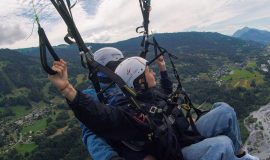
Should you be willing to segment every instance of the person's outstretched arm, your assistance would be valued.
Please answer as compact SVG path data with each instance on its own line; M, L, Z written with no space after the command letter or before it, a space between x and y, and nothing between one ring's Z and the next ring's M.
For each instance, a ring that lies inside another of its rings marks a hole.
M96 103L93 99L91 99L84 94L74 88L68 81L67 66L66 62L60 60L59 62L55 61L53 65L52 69L58 73L55 75L49 75L49 78L53 85L57 87L60 92L65 96L70 107L73 111L77 119L81 121L86 127L90 129L98 135L107 138L118 140L142 140L147 139L146 135L150 132L148 127L144 126L136 121L133 116L117 107L109 107L105 105L100 103Z
M161 88L164 90L165 94L170 94L172 92L173 88L171 80L169 78L166 68L166 64L164 60L164 57L162 56L160 56L156 61L157 64L159 69L161 79L160 80Z

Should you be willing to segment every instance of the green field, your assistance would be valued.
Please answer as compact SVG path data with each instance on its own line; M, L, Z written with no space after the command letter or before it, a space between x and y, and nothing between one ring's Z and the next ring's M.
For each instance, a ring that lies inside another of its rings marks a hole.
M49 96L48 97L49 92L49 88L51 84L52 83L45 83L47 84L43 87L41 92L42 92L45 97L43 98L48 98Z
M257 83L255 84L260 84L264 83L263 76L259 72L255 71L251 72L247 70L243 69L240 69L232 68L233 73L229 75L223 76L221 79L226 82L230 84L231 86L235 87L239 87L250 88L251 81L253 80ZM253 63L249 63L250 66L254 65Z
M61 97L54 97L54 98L50 100L50 102L56 105L66 103L65 99Z
M0 70L5 67L6 67L7 63L6 64L3 60L1 63L0 61Z
M46 119L48 118L44 118L36 121L31 125L24 127L23 126L22 133L25 134L26 134L30 132L30 131L35 132L42 130L44 130L47 126L47 124Z
M6 95L7 98L16 97L27 97L31 91L27 88L17 88L19 89L14 89L13 88L12 93Z
M28 110L24 109L27 107L23 106L13 106L15 107L11 107L11 110L16 114L15 118L19 118L23 116L25 116L31 112L32 110L33 109Z
M27 114L31 113L33 109L26 110L26 106L11 106L13 107L9 107L9 109L13 110L11 111L15 113L15 116L9 117L14 120L15 119L17 119L27 115ZM3 111L7 108L5 107L0 107L0 112L5 112Z
M209 80L210 79L207 73L200 73L198 76L199 79L205 80Z
M255 68L257 67L256 62L257 61L248 61L246 67Z
M29 144L17 144L15 147L15 148L18 152L23 154L27 152L29 153L37 147L39 145L34 144L36 143L33 143Z

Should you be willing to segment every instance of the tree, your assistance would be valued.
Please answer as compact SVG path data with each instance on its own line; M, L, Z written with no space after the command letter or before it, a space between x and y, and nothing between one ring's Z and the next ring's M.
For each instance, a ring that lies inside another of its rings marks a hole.
M66 103L62 103L64 104L58 104L56 107L59 109L68 110L69 108Z
M80 138L80 134L79 128L74 128L68 131L67 131L63 134L56 136L53 138L44 137L40 143L38 144L39 146L29 155L28 159L31 160L57 160L64 159L62 160L68 159L69 156L76 159L78 158L81 159L85 159L89 156L86 151L85 149L81 149L82 148L86 148L82 145ZM76 148L80 148L80 151L79 153ZM77 142L79 141L80 143Z
M250 84L250 88L251 87L255 88L256 87L256 83L254 79L253 79Z
M66 120L70 118L68 112L66 111L62 111L64 112L61 112L57 115L56 120L56 121L65 120Z
M16 114L8 107L6 107L3 112L0 112L0 118L11 116L15 116Z
M51 125L53 125L57 127L57 128L61 128L66 126L67 124L68 123L64 120L60 120L55 122Z
M54 120L50 117L46 119L47 126L49 126L47 125L53 121Z
M3 145L4 147L5 142L4 144L4 137L2 136L0 136L0 149Z
M15 160L19 159L17 160L22 159L23 159L23 156L16 151L16 149L14 149L10 150L6 155L5 154L3 159L6 160L14 160L17 159Z
M54 134L57 130L57 127L55 125L51 125L47 128L46 133L47 136Z

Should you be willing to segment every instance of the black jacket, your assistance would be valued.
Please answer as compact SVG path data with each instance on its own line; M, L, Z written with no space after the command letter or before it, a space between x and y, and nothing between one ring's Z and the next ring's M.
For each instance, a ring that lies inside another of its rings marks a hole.
M135 108L129 105L129 101L124 97L118 100L117 104L114 105L118 107L111 107L98 103L97 103L79 91L78 93L73 101L68 103L77 118L82 122L90 129L98 135L106 139L116 141L142 141L149 142L149 134L153 134L153 130L150 127L147 120L143 116L141 112ZM142 92L138 98L140 102L144 103L145 110L149 110L153 106L161 105L161 107L166 105L164 99L161 98L164 93L168 94L172 92L172 84L168 77L166 72L166 78L161 79L162 94L159 89L153 88L146 91ZM150 149L149 153L154 154ZM150 147L155 147L154 145Z
M147 134L151 132L148 125L144 123L140 123L137 117L140 113L134 108L130 107L128 100L124 97L117 102L117 103L113 105L118 107L112 107L104 105L100 103L97 103L84 94L79 91L78 92L74 100L71 102L68 101L69 106L73 111L76 117L82 122L90 129L100 136L110 139L119 140L144 140L148 139ZM162 93L168 94L172 92L172 83L168 77L166 70L165 72L161 72L161 79L160 81ZM155 100L154 98L158 98L150 91L145 93L146 97L138 98L148 103Z

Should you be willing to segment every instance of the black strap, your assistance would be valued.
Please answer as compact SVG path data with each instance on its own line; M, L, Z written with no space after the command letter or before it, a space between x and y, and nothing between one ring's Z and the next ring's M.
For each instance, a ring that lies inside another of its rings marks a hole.
M179 74L172 59L172 58L177 59L179 58L172 54L167 52L166 49L163 48L159 46L159 45L155 38L153 37L154 46L156 46L156 47L161 53L158 55L156 56L158 57L162 54L167 53L172 67L173 68L173 72L176 79L178 83L178 85L176 91L171 95L176 97L173 97L175 98L169 97L172 99L177 100L180 94L184 95L184 103L190 107L192 109L193 109L197 116L197 120L204 114L209 111L203 111L199 109L198 109L193 105L191 100L187 94L184 90L182 86ZM195 126L194 124L194 128L196 128Z
M48 65L46 52L47 48L49 52L54 59L54 60L59 61L60 61L60 59L53 49L50 43L51 42L49 42L44 30L40 25L38 22L38 27L39 41L40 55L41 63L43 68L48 74L53 75L57 73L57 72L51 69Z
M162 55L163 55L166 53L167 53L172 67L173 68L173 72L176 79L178 83L177 89L176 89L174 93L171 94L171 96L169 96L169 99L172 99L176 104L181 95L185 96L184 97L184 102L189 108L193 109L197 116L197 120L198 119L204 114L209 111L203 111L199 109L196 108L192 103L189 97L185 91L184 90L182 86L179 74L172 59L178 59L178 57L170 53L164 48L161 47L156 40L154 36L153 39L153 43L148 43L154 46L155 56L156 54L156 56L146 64L150 65L151 64ZM161 53L157 54L157 52L158 51Z
M140 57L145 58L147 53L148 53L149 49L149 45L150 45L148 40L149 36L149 22L150 24L149 18L151 7L150 0L139 0L140 7L143 17L143 25L136 28L136 32L139 33L144 33L143 38L141 42L141 47L143 47L143 51L140 53ZM145 31L139 31L142 27L144 30Z
M98 79L100 83L102 83L109 84L114 82L110 79L112 78L106 77L104 77L98 76Z
M139 0L140 6L141 11L143 16L143 26L138 27L136 28L136 32L140 33L144 33L143 39L141 43L141 46L145 49L141 52L140 57L145 58L147 53L148 53L150 44L151 45L154 46L155 58L148 62L147 65L149 65L152 63L162 55L164 55L166 52L169 56L169 58L171 65L172 66L174 75L178 82L178 86L176 91L172 95L174 96L179 95L179 91L183 92L183 90L181 82L180 77L172 60L172 58L177 59L177 57L167 52L167 50L161 47L156 40L154 36L153 39L153 43L149 42L149 35L148 31L149 23L149 15L151 7L150 2L150 0ZM192 105L195 109L186 93L185 95L189 101L188 103ZM145 28L143 32L139 32L140 27L141 28ZM196 110L195 113L200 112ZM175 99L179 99L177 98L172 98ZM158 51L160 52L158 55Z
M150 24L149 18L151 7L150 0L139 0L141 9L143 16L144 21L143 22L143 26L145 30L145 34L148 35L149 31L149 22Z
M68 9L63 0L51 0L52 3L57 10L60 15L65 22L68 27L69 33L70 34L72 35L78 46L80 52L81 51L82 51L86 53L90 51L89 50L85 44L81 36L80 35L78 30L73 20L70 9L72 8L70 7L69 6ZM70 0L67 0L67 4L68 2Z
M73 38L68 32L64 38L64 41L69 44L71 44L69 45L73 44L77 43L70 38Z
M167 54L170 56L168 56L172 67L173 68L173 72L176 79L178 83L178 87L176 88L181 88L182 91L182 86L180 78L178 71L177 71L175 66L172 60L172 58L171 54Z
M63 0L51 0L52 3L57 10L60 15L65 22L68 27L68 33L65 38L65 42L66 41L70 43L74 43L73 41L69 39L69 37L74 38L80 52L81 53L85 53L83 54L81 54L81 62L84 67L88 66L89 72L92 75L88 77L91 79L89 80L91 80L96 91L98 94L101 90L101 88L98 81L95 70L96 68L91 66L90 64L93 59L93 58L89 52L91 52L87 47L84 42L81 36L80 35L78 30L73 20L71 9L72 7L69 0L66 0L67 4L67 7L65 4ZM105 103L105 98L103 94L99 94L97 98L101 101L99 102ZM87 57L85 54L88 54ZM87 62L87 66L86 64Z
M103 93L105 92L113 86L116 84L113 82L111 82L107 87L100 91L97 95L101 94L105 94Z
M146 64L150 65L154 62L156 62L154 61L158 59L158 58L166 53L168 53L167 50L159 46L159 45L153 36L153 43L148 42L150 43L148 44L152 44L150 45L154 46L155 56L152 60L148 61L148 63ZM160 52L158 55L158 50Z

